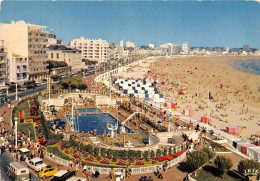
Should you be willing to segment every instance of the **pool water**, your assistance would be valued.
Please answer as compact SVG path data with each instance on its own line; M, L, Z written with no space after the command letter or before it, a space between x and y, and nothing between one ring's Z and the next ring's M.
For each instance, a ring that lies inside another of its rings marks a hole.
M78 116L79 128L79 132L85 131L84 132L86 133L92 131L94 131L94 129L97 129L97 134L103 134L105 129L107 134L108 132L110 135L110 131L107 128L107 123L111 123L112 125L116 125L117 121L114 117L107 113L103 113L105 114L93 114ZM120 123L119 123L117 131L117 133L119 133L120 125ZM76 129L77 131L77 128Z
M101 111L97 108L89 108L85 109L80 109L76 110L80 113L89 112L99 112Z

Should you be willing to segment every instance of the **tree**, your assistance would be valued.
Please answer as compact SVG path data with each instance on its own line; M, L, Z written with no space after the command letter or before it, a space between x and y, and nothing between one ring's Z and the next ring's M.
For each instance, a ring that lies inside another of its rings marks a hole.
M143 153L143 157L146 158L144 159L148 161L149 153L148 151L144 151Z
M196 151L195 151L191 153L187 156L187 158L186 162L193 171L194 171L205 164L209 159L207 153L204 152L200 150ZM195 174L196 176L196 171Z
M85 83L79 83L78 86L79 89L84 90L88 87L87 86Z
M107 156L111 157L113 153L113 150L112 149L108 149L107 152Z
M78 87L78 83L75 81L74 81L70 83L70 87L73 89L79 88Z
M260 168L260 164L257 162L253 160L241 160L238 165L238 171L242 174L249 169L259 170Z
M59 75L55 74L56 75L51 75L51 79L56 80L60 77Z
M168 155L167 154L167 148L164 148L163 153L164 156Z
M156 154L157 157L160 157L161 155L161 150L159 149L157 149Z
M231 159L227 157L220 155L218 155L215 160L214 163L215 165L219 170L222 177L223 178L226 173L230 170L233 165L233 163Z
M217 154L215 152L210 149L205 147L206 148L202 148L201 151L205 152L208 156L209 160L213 158L215 158L213 157Z
M95 147L94 149L94 153L95 155L99 155L99 151L100 151L98 147Z
M16 91L16 84L10 84L9 87L9 91L11 92ZM17 84L17 88L20 88L20 86L21 85Z
M61 82L61 84L65 90L66 89L69 87L70 83L68 79L63 79Z
M154 157L155 155L154 151L152 150L151 149L150 157Z
M100 153L101 151L101 156L105 157L107 152L108 151L104 148L101 148L101 149Z

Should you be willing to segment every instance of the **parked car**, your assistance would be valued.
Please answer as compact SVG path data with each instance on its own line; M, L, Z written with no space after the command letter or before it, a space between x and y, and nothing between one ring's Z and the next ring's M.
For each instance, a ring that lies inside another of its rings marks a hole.
M7 174L8 176L13 178L16 181L29 181L30 179L30 175L29 170L26 166L19 162L10 162L8 166L7 167L8 169Z
M50 181L64 181L72 177L73 175L74 177L76 173L75 171L63 170L59 170L58 172L54 174L54 178Z
M39 173L38 175L40 177L38 178L45 179L52 176L56 173L58 172L58 170L53 168L50 166L45 166L47 167L43 167Z
M44 163L43 163L42 159L38 157L31 159L26 162L25 162L29 167L37 172L39 172L42 168L48 166Z
M25 156L27 156L29 159L31 157L30 150L26 148L21 148L17 151L19 152L21 157L20 156L20 160L24 161L25 160Z
M88 179L80 177L72 176L72 177L66 180L67 181L85 181Z

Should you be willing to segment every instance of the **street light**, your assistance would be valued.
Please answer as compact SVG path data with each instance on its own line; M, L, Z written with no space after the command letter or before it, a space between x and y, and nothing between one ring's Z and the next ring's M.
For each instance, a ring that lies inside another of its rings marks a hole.
M13 118L15 119L15 148L17 151L17 136L18 138L17 133L17 124L18 118L17 117Z

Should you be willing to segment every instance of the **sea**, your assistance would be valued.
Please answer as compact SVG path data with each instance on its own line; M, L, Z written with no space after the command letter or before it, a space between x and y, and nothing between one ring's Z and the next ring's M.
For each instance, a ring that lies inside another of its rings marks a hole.
M235 69L241 71L253 74L260 75L260 60L258 59L251 59L249 60L241 60L233 61L231 62L231 66Z

